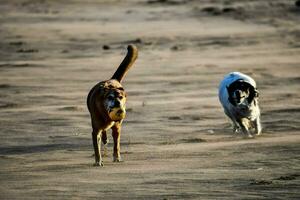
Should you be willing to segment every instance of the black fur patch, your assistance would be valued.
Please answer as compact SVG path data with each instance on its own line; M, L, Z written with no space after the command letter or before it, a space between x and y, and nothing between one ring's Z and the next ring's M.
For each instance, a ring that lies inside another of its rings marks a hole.
M233 98L234 94L235 91L238 90L245 91L249 90L250 93L247 99L248 103L251 104L255 97L258 97L258 90L252 86L252 85L247 82L246 83L243 79L239 79L235 81L228 86L227 85L227 89L229 97L228 99L231 104L235 106L236 106L236 104Z

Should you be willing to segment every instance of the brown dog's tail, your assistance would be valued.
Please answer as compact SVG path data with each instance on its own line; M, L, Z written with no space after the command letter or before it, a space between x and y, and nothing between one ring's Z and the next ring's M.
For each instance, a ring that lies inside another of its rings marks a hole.
M126 57L125 57L120 65L114 74L111 79L115 79L121 82L124 77L125 76L127 72L133 64L136 59L137 59L138 53L137 47L133 45L128 45L127 49L128 51Z

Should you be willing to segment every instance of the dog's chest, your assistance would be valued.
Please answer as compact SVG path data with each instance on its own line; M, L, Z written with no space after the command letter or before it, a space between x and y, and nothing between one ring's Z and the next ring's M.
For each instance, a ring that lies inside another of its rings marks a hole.
M236 108L235 107L234 111L233 111L235 116L239 118L249 118L251 115L251 111L249 110L243 110Z
M253 105L251 106L247 109L240 109L236 107L234 107L233 111L235 116L237 116L239 118L246 118L250 120L254 120L259 114L259 111L257 106L253 106Z

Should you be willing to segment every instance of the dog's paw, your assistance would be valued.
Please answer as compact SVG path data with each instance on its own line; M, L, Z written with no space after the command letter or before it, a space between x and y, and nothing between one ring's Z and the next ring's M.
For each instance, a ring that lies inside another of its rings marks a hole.
M255 133L255 136L259 136L263 133L260 131L259 131Z
M234 127L233 132L235 134L240 134L241 131L239 131L241 130L237 128L236 130Z
M99 162L94 163L94 166L98 167L99 166L103 167L104 166L103 161Z
M245 134L244 137L246 139L253 139L255 137L253 135L249 133L250 134Z
M123 159L120 157L114 157L113 160L113 162L123 162Z
M242 132L240 128L241 127L239 127L235 125L233 127L233 133L236 134L240 134Z

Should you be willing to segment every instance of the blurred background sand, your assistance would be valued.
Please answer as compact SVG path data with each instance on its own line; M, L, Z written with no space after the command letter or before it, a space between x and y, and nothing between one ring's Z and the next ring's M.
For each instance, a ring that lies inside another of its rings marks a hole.
M60 1L40 0L1 0L0 6L0 199L300 199L300 176L299 169L300 138L299 134L300 126L300 56L300 9L293 0L145 0L122 1L96 0L83 1L77 0ZM100 81L109 79L125 55L129 42L139 47L139 58L122 83L128 94L128 113L123 125L121 140L121 152L125 163L112 163L112 137L105 151L104 168L94 167L90 120L85 101L90 88ZM263 136L253 139L245 139L232 133L230 123L224 114L217 97L217 88L224 75L232 71L240 71L253 77L258 85L262 115Z

